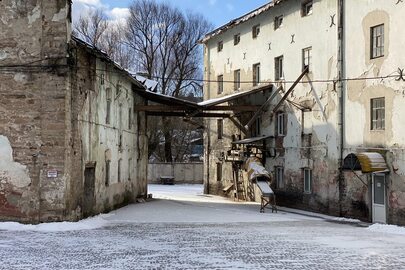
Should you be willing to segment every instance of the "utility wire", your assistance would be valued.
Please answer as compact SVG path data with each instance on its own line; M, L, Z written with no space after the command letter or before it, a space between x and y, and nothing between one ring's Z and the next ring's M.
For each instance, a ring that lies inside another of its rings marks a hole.
M98 68L93 69L91 66L80 66L58 65L59 64L51 65L29 65L25 64L23 65L8 65L0 66L0 73L4 71L7 72L15 72L17 67L18 68L38 69L56 68L60 67L61 68L71 67L75 69L91 69L97 71L109 72L114 73L122 73L125 71L117 70L110 70ZM396 71L388 75L382 76L378 76L359 78L353 78L331 79L318 79L309 81L312 83L336 83L340 81L360 81L377 80L381 80L393 78L398 81L398 78L401 78L401 74L397 71ZM236 81L225 80L221 81L217 80L184 78L183 77L182 81L187 81L207 83L230 83L234 84ZM284 80L278 81L262 81L258 82L254 81L238 81L242 84L251 84L255 83L264 84L285 83L288 84L293 83L296 81ZM179 78L169 77L153 76L149 76L153 79L163 80L170 81L176 81L180 80ZM134 76L138 74L128 72L130 75ZM298 82L302 84L309 82L303 81Z

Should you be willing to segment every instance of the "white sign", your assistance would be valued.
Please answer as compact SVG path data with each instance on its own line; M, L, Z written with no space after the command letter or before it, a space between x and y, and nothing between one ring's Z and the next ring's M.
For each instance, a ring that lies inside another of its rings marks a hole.
M57 178L58 176L58 171L56 170L49 170L47 173L47 177L50 178Z

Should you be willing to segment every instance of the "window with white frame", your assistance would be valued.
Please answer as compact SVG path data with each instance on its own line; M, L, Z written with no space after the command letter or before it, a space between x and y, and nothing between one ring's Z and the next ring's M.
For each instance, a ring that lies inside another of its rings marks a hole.
M385 130L385 98L374 98L376 99L371 99L371 129L374 130Z
M280 80L284 78L283 69L283 56L280 56L275 58L275 80Z
M285 113L281 112L277 114L277 136L285 136L286 134L286 117L287 117Z
M276 182L277 188L284 188L284 167L279 166L281 167L277 167L275 168L275 172Z
M303 17L306 16L308 16L312 14L313 12L313 1L311 0L307 0L302 3L301 13Z
M235 35L234 36L234 44L235 46L239 44L240 42L240 34L239 33Z
M279 28L283 25L283 15L279 15L281 16L276 16L274 20L274 28L275 30Z
M311 193L312 191L312 170L308 168L304 168L303 170L304 178L304 192L307 193Z
M302 70L303 70L307 67L308 67L310 72L312 69L312 47L307 47L302 50L302 64L303 62Z
M224 89L223 82L223 75L219 75L217 78L218 91L217 92L218 94L222 94Z
M260 24L253 26L252 29L252 35L253 39L257 38L259 36L260 32Z
M371 28L371 59L372 59L384 56L384 24L382 24Z
M235 70L234 73L234 90L240 90L241 86L241 82L240 84L241 77L240 70Z
M258 86L260 83L260 63L258 63L253 65L253 86Z

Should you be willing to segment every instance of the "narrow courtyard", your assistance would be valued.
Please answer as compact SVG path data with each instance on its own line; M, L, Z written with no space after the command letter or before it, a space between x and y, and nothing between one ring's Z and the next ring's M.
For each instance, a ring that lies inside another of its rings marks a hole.
M0 269L405 269L405 234L401 227L365 224L355 220L341 219L318 215L306 212L294 213L292 209L281 208L278 213L272 213L268 208L265 214L259 213L259 205L255 203L238 203L216 196L202 195L202 185L179 185L171 186L149 185L149 193L153 194L153 200L128 206L108 214L102 215L75 223L62 223L35 225L23 225L15 223L0 223Z

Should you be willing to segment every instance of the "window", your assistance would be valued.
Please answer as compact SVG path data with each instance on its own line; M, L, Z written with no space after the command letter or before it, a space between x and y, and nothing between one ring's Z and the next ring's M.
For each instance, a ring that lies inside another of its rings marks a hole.
M256 86L260 84L260 63L256 64L254 64L253 67L253 86Z
M217 47L218 52L221 52L223 49L223 41L219 41Z
M100 76L100 84L103 85L105 84L105 76L106 75L102 74Z
M119 140L118 145L121 150L123 144L122 127L122 104L120 104L119 107L119 118L118 122L119 120L118 126L119 124Z
M109 186L110 178L110 160L106 160L105 165L105 186Z
M128 129L131 130L132 128L132 108L129 108L128 111Z
M277 136L285 136L286 134L286 127L285 129L286 123L286 114L282 112L277 114Z
M217 131L218 139L222 139L223 137L223 119L218 119L217 122Z
M275 80L280 80L284 78L283 69L283 56L280 56L275 58Z
M217 77L218 90L218 94L222 94L223 92L223 75L221 75Z
M217 163L217 179L218 183L220 181L222 181L222 163Z
M304 70L307 66L309 67L309 71L311 71L312 53L312 47L309 47L302 50L302 57L303 55L302 61L303 65L302 69Z
M128 181L131 181L131 178L132 174L131 176L132 164L132 158L129 158L128 161Z
M282 167L276 167L275 170L275 175L277 188L283 188L284 186L284 168Z
M301 13L303 17L306 16L311 15L313 12L313 1L311 0L309 1L304 1L302 4L302 6Z
M283 23L283 15L282 15L275 17L274 24L274 28L275 30L281 27Z
M384 24L382 24L371 28L371 59L372 59L384 56Z
M120 158L118 161L118 182L121 182L121 169L122 161Z
M118 97L120 95L121 91L121 85L118 81L116 88L116 97Z
M234 90L240 90L241 87L240 78L241 80L240 75L240 70L235 70L234 73Z
M240 42L240 34L236 34L235 36L234 34L234 44L235 46L239 44Z
M371 99L371 129L374 130L385 130L385 98L374 98L376 99Z
M307 193L311 193L312 189L312 170L307 168L306 167L303 171L304 175L304 192Z
M260 33L260 25L256 25L252 27L252 36L254 39L258 37Z
M106 90L106 124L110 124L111 112L111 98L112 100L111 94L112 96L111 91L111 90L112 89L108 88Z

